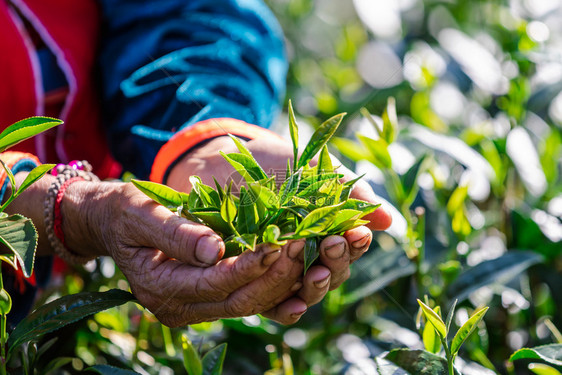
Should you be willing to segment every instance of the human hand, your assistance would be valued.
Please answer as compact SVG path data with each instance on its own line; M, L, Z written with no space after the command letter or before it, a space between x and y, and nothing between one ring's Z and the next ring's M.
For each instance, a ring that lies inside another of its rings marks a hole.
M389 214L383 209L379 209L365 218L370 220L369 228L365 227L356 228L347 232L342 236L331 236L323 240L320 246L320 265L315 266L310 269L302 280L303 286L296 295L264 314L276 320L286 323L293 323L292 319L287 319L286 311L302 309L320 301L328 290L336 288L349 277L349 265L359 258L369 247L372 237L370 229L385 229L390 225L391 219ZM237 176L231 167L217 151L221 150L226 153L238 151L233 142L227 137L220 137L214 139L191 153L179 162L172 170L167 181L169 185L178 190L189 191L190 187L188 181L189 175L198 175L204 183L212 185L214 176L220 184L224 184L232 176ZM292 159L292 147L289 143L273 138L249 141L246 146L269 175L280 173L284 176L288 158ZM375 195L366 182L359 181L352 192L351 197L377 203ZM344 180L349 180L356 177L352 172L341 166L338 171L344 174ZM317 280L329 278L326 288L319 288ZM334 165L338 161L334 159Z

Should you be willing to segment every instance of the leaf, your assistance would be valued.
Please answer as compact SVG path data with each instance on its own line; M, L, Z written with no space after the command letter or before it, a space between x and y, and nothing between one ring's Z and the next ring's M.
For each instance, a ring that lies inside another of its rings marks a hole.
M389 97L387 101L387 105L382 115L383 125L381 136L388 144L392 143L396 138L396 129L398 129L398 120L396 110L396 103L394 97Z
M530 363L528 367L532 372L538 375L562 375L559 371L552 367L544 364L538 363Z
M227 194L223 200L220 213L223 220L228 223L232 223L234 220L236 216L237 212L237 208L232 198L232 194Z
M31 185L42 177L53 168L56 164L43 164L36 167L28 174L23 182L18 189L15 195L17 197Z
M140 374L134 371L120 368L108 365L95 365L86 369L86 371L91 371L96 372L101 375L140 375Z
M511 355L509 361L512 361L520 359L539 359L556 366L562 366L562 344L551 344L549 345L545 345L532 348L524 348L520 349Z
M276 211L279 207L279 201L277 195L271 190L264 186L259 183L249 183L250 190L256 200L256 204L262 204L266 209Z
M253 233L251 234L242 234L241 236L237 236L233 237L230 241L236 243L240 245L248 250L254 250L256 245L257 239L257 234Z
M458 299L460 303L465 300L471 293L484 286L494 283L505 284L531 266L543 261L542 255L528 251L522 251L512 250L498 258L491 260L485 261L469 269L461 274L447 289L447 295L452 299Z
M240 191L240 201L238 209L238 214L236 218L236 227L239 233L256 233L258 229L259 216L256 205L253 199L251 194L249 194L244 186L241 186Z
M329 232L335 231L334 229L341 225L343 223L350 220L354 220L357 219L362 216L362 212L360 210L346 209L340 209L337 216L329 228Z
M380 204L374 204L364 201L356 199L348 199L347 201L343 202L340 208L341 210L345 209L349 209L358 210L362 212L362 216L364 216L375 211L379 206L380 208Z
M17 214L6 217L0 217L0 242L7 246L14 254L22 269L23 273L26 278L30 277L33 271L34 262L37 243L37 232L31 220L21 215Z
M356 162L362 160L368 160L374 162L371 154L367 148L363 145L346 138L334 137L330 143L343 155L352 161Z
M299 170L292 174L291 174L281 186L279 191L280 201L280 205L284 205L289 201L291 197L295 195L299 188L300 181L302 173L302 170Z
M363 298L372 295L399 278L413 274L415 271L415 266L407 257L402 248L397 247L389 251L379 249L376 251L368 252L355 262L351 268L351 274L350 279L346 282L348 293L344 297L344 303L348 304L354 303Z
M165 185L153 182L148 181L144 181L133 179L130 181L140 190L145 194L156 202L168 208L176 208L184 203L183 202L182 197L179 192Z
M0 153L7 149L24 140L32 137L40 133L63 123L63 121L54 118L44 117L30 117L17 122L6 128L0 135Z
M464 323L462 327L458 330L453 339L451 345L451 352L454 356L459 350L461 346L468 337L473 333L476 328L478 324L482 319L489 307L483 307L475 312L468 321Z
M190 210L189 213L203 221L208 226L215 231L221 233L226 236L233 234L232 229L228 223L224 221L220 212L213 210L202 210L194 211Z
M296 238L300 238L314 236L322 235L326 234L327 229L335 219L341 206L337 205L335 206L328 206L319 208L314 210L309 213L297 227L295 231Z
M401 183L407 202L413 202L417 193L419 189L417 182L419 175L423 172L425 168L421 168L427 158L427 154L425 154L416 161L400 179Z
M221 201L219 196L217 192L209 186L202 183L200 177L196 176L190 176L189 180L192 185L193 190L197 195L201 201L203 207L209 208L213 208L218 210L221 205Z
M251 152L242 142L239 138L231 134L228 134L231 139L232 139L240 153L250 157L253 158L253 156Z
M342 113L334 116L327 120L318 127L311 137L300 158L295 169L298 169L308 164L312 159L331 138L337 129L346 113Z
M206 353L202 360L203 370L203 375L221 375L222 371L223 363L225 358L227 345L223 343Z
M197 351L193 346L192 343L186 334L182 334L181 338L182 342L183 360L184 366L189 375L202 375L202 364L201 359Z
M321 150L318 161L317 168L318 174L331 173L334 171L334 170L328 150L327 145L324 145Z
M45 374L49 374L62 367L69 363L71 363L74 358L70 357L57 357L52 360L44 367L43 372Z
M379 168L382 169L388 169L392 168L392 162L391 157L388 150L388 145L386 141L382 139L375 140L357 133L357 137L363 144L370 153L372 157L368 159Z
M281 236L281 232L278 226L272 224L267 226L267 227L264 231L262 236L263 238L263 242L269 243L281 246L285 245L287 241L285 240L281 240L277 239Z
M294 155L293 164L293 169L299 169L296 167L298 159L298 126L296 122L295 116L291 100L289 100L288 105L289 122L289 126L290 134L293 146L293 157Z
M435 311L418 299L418 303L423 311L424 315L429 323L431 323L439 335L444 339L447 337L447 330L445 324L439 315Z
M88 292L64 296L47 304L42 305L22 320L10 335L8 340L9 352L11 352L23 343L33 340L38 340L45 334L54 331L74 322L88 316L112 307L118 306L130 301L134 301L135 297L131 293L116 289L112 289L105 292Z
M448 375L448 368L446 359L431 353L422 350L400 349L394 349L387 354L384 358L392 362L408 372L412 374L421 375ZM456 368L454 371L455 375L460 375Z
M426 350L431 353L436 354L440 351L442 346L441 341L438 337L435 329L432 324L426 323L423 330L422 335L422 339Z
M464 202L467 197L468 191L468 185L462 185L464 186L459 186L454 190L449 199L447 205L447 212L451 215L460 210L461 210Z
M309 268L319 256L318 243L317 238L307 238L305 242L304 251L304 275Z
M252 181L246 179L248 183L268 178L267 174L263 170L261 167L253 157L254 156L248 155L235 153L225 154L221 153L223 157L227 159L234 168L243 176L246 174L240 172L240 165L251 177Z
M451 308L450 309L446 319L446 324L447 332L451 331L450 330L450 327L453 319L455 310L458 301L459 300L455 299Z

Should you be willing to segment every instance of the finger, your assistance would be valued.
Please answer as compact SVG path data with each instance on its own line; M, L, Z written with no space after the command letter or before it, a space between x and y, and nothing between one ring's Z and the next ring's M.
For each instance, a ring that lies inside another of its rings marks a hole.
M262 315L277 322L281 324L287 325L296 323L307 310L307 306L305 302L298 297L293 297L267 311L262 313Z
M347 242L343 236L329 236L321 242L319 259L322 265L323 265L329 269L331 273L330 287L328 288L331 290L335 289L349 277L349 273L350 255Z
M344 237L349 245L350 251L350 263L354 262L358 259L368 250L372 240L372 234L371 230L364 226L361 226L345 232Z
M174 258L191 265L201 267L207 267L216 263L224 255L224 244L220 237L208 227L198 224L177 216L166 208L154 202L130 184L126 184L124 193L131 196L121 204L128 204L119 210L120 221L125 228L121 239L126 245L157 248L170 258Z
M302 288L298 293L298 295L309 307L320 302L325 296L329 289L331 274L328 268L321 266L313 266L308 269L306 274L303 279Z
M302 253L304 246L304 241L298 240L289 242L282 248L280 257L275 262L262 276L251 281L241 288L235 290L226 297L222 304L216 303L200 304L197 308L204 309L213 316L224 318L246 316L264 312L272 308L281 301L286 299L295 292L294 285L300 281L303 271L302 257Z

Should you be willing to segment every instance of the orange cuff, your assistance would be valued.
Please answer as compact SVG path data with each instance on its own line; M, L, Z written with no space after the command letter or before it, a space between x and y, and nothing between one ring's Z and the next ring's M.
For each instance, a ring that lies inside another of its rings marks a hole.
M199 122L191 126L176 133L160 150L155 158L150 176L150 181L161 183L165 183L170 171L177 161L179 160L195 147L204 142L217 137L231 134L248 140L266 137L281 137L272 131L240 120L229 118L217 118Z
M0 158L11 171L15 165L22 160L26 159L30 162L35 163L36 166L41 164L38 158L34 155L27 153L10 151L6 151L0 154ZM3 186L5 181L7 177L7 174L4 169L0 167L0 187Z

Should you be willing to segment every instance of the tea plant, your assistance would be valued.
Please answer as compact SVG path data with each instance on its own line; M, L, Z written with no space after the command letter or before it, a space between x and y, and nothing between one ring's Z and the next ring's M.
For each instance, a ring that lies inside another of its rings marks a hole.
M340 181L343 177L332 164L326 145L341 123L343 114L332 117L317 128L300 156L298 148L298 128L291 104L289 102L289 123L294 155L293 162L287 161L286 175L283 183L277 188L276 176L267 174L240 140L231 135L240 153L221 154L245 180L247 187L241 186L239 196L233 195L231 183L223 188L215 181L215 188L205 185L198 176L191 176L192 191L188 193L178 192L167 186L147 181L132 180L136 187L157 202L186 218L206 225L222 236L225 242L227 257L237 255L246 250L253 250L258 243L284 244L286 240L306 238L304 254L305 272L318 256L318 245L321 238L333 234L338 234L367 223L362 217L376 210L378 205L350 198L351 189L358 179L345 182ZM317 165L311 167L310 162L319 153Z
M39 340L43 335L91 314L126 302L134 299L131 293L118 290L113 290L103 293L86 293L66 296L40 307L20 322L11 333L7 333L7 317L12 307L12 298L4 287L1 272L0 275L0 374L12 373L21 368L26 374L35 369L35 362L45 352L36 348L32 342ZM37 245L37 231L31 220L19 214L9 215L4 212L7 206L23 192L53 168L55 164L43 164L33 169L18 188L16 185L15 178L11 170L0 160L10 185L10 195L0 207L0 241L11 253L0 255L0 260L21 271L24 277L28 278L32 275ZM61 120L45 117L32 117L20 121L6 128L0 135L0 152L53 127L62 124ZM55 358L46 366L46 371L51 371L68 363L68 358Z

